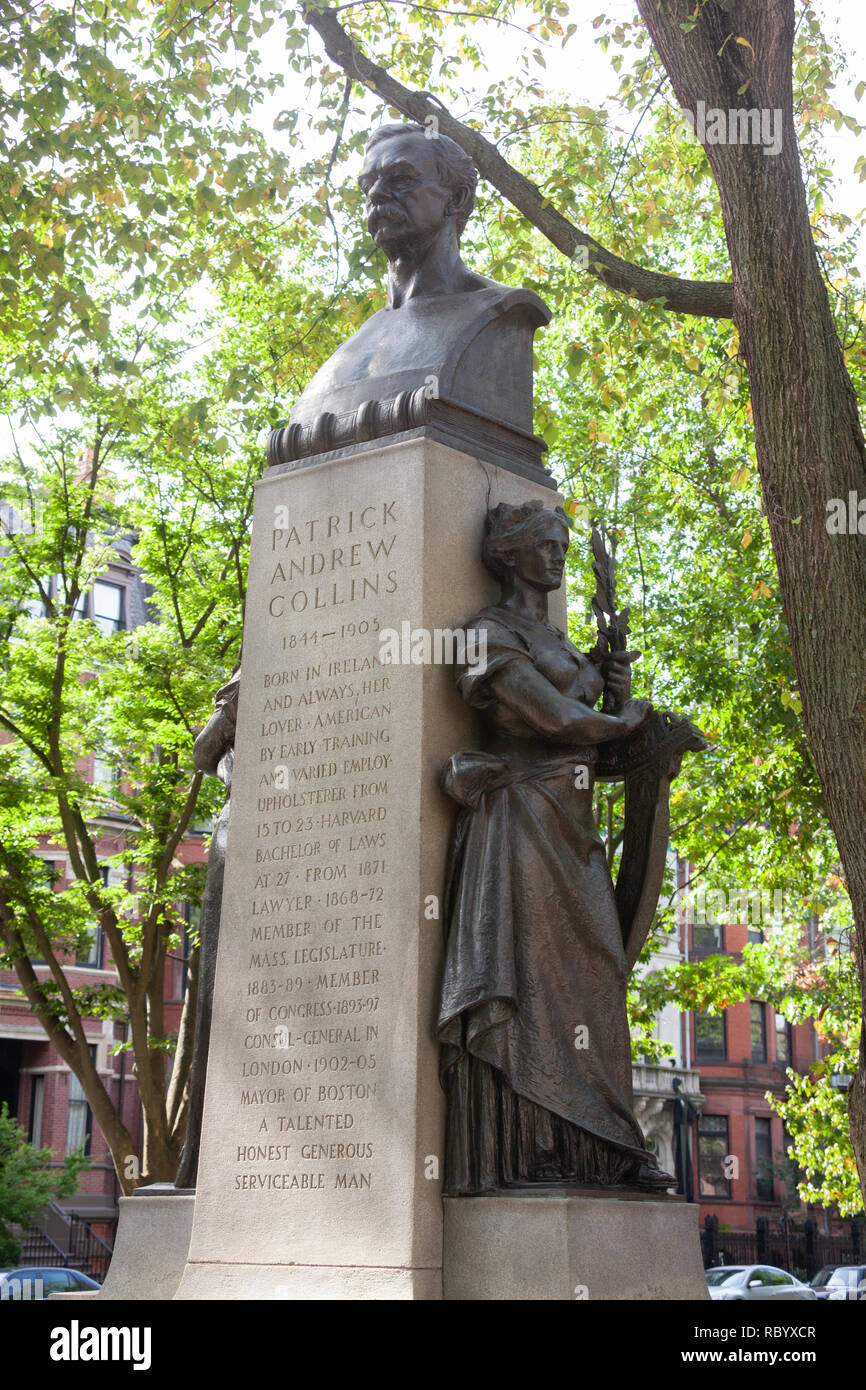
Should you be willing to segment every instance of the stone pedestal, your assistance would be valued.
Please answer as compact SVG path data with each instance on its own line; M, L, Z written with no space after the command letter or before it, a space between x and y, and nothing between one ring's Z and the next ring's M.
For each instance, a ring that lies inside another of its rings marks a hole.
M426 655L412 633L435 633L459 627L499 591L479 560L487 506L539 498L553 507L554 491L422 435L268 474L257 484L222 917L194 1225L179 1298L428 1299L441 1298L444 1115L434 1031L442 939L440 904L453 806L437 787L441 766L457 748L478 746L476 727L446 664L414 664ZM382 630L399 633L407 664L380 664ZM564 622L564 597L550 604L553 622Z
M179 1285L188 1254L194 1207L194 1191L180 1190L168 1184L155 1184L137 1189L132 1196L119 1198L119 1218L113 1256L103 1287L96 1297L109 1300L171 1300Z
M444 1199L444 1297L448 1300L709 1300L701 1258L697 1206L683 1201L639 1196L608 1196L586 1189L575 1195L527 1194Z

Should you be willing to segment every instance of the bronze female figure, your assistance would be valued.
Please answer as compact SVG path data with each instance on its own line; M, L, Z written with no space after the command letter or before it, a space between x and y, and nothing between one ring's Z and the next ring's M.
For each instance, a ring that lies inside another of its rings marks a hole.
M658 766L697 741L671 743L672 721L630 695L630 652L591 660L547 620L547 595L561 586L570 532L563 512L533 502L517 507L501 505L489 513L481 557L503 586L498 603L481 611L467 626L487 660L460 668L457 688L482 719L487 735L485 751L455 753L443 773L443 787L461 806L453 841L445 910L447 939L438 1028L442 1049L441 1078L449 1100L445 1192L454 1195L550 1184L640 1187L662 1194L673 1180L659 1171L632 1112L631 1060L626 1007L627 977L641 943L627 940L634 912L621 912L592 809L594 779L616 744L657 748L641 765L651 767L653 815L644 827L644 839L656 841L667 829L654 810L667 800L667 783ZM593 709L606 687L617 697L618 714ZM646 937L646 902L642 900L639 929ZM660 878L657 853L647 872Z

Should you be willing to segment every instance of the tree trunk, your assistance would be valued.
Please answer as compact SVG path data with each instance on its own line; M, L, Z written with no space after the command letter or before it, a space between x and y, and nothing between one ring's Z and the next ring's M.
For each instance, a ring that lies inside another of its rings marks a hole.
M753 108L781 113L782 139L779 154L766 154L761 144L705 144L705 149L718 189L732 269L734 316L749 374L758 466L803 708L806 735L824 791L828 816L836 837L853 906L861 1000L866 1003L866 535L827 533L828 502L866 494L866 456L853 387L846 371L812 236L794 126L792 84L794 0L708 0L688 33L681 26L694 12L693 0L638 0L638 6L682 107L696 114L698 100L722 111ZM866 1057L863 1041L851 1112L852 1136L861 1182L866 1196Z

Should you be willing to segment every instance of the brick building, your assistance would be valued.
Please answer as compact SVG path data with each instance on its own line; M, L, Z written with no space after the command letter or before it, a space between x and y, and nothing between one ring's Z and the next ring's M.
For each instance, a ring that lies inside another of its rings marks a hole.
M805 1074L817 1058L818 1041L811 1023L791 1026L771 1005L755 998L734 1005L717 1016L692 1012L683 1015L684 1048L699 1076L704 1103L696 1125L693 1153L695 1190L704 1216L713 1213L721 1222L737 1230L754 1229L758 1217L778 1218L794 1197L783 1178L771 1169L785 1165L787 1141L782 1121L765 1098L767 1092L784 1095L786 1067ZM701 939L702 928L692 927L691 959L711 952L739 953L749 937L747 926L730 925L707 929L718 935L718 946Z
M663 1168L678 1176L680 1192L699 1205L701 1223L714 1216L723 1230L754 1233L762 1218L777 1226L787 1215L797 1222L812 1216L827 1233L834 1224L827 1212L798 1202L794 1166L786 1152L789 1142L782 1120L766 1099L766 1094L785 1095L787 1067L805 1075L823 1052L811 1022L793 1026L769 1004L757 998L735 1004L719 1015L682 1012L670 1004L657 1019L656 1036L672 1045L673 1057L657 1065L637 1063L632 1067L636 1114ZM761 925L735 924L713 925L682 911L676 932L663 939L649 968L653 970L718 954L739 955L747 942L762 940ZM689 881L689 866L672 855L672 871L681 894ZM813 938L810 943L813 952L820 949Z
M780 1117L766 1100L766 1094L785 1095L787 1067L806 1074L823 1050L811 1022L792 1025L768 1003L755 997L732 1006L717 1016L691 1011L681 1014L683 1064L698 1074L702 1099L699 1115L691 1115L690 1181L703 1218L714 1215L721 1226L736 1231L754 1231L761 1217L777 1223L786 1210L797 1220L808 1215L824 1219L823 1209L807 1208L797 1199L794 1164L786 1156L789 1140ZM715 954L739 955L748 942L761 942L764 928L754 921L713 925L684 913L679 930L683 960L699 960ZM688 866L678 863L680 887L687 881Z

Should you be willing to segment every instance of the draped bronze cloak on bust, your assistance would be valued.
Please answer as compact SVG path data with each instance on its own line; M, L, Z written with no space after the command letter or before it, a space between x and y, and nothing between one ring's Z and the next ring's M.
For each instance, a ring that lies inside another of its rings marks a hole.
M479 613L466 628L479 643L486 639L487 663L460 667L457 688L482 718L489 734L485 751L455 753L443 773L443 787L461 806L454 834L445 900L446 952L437 1033L442 1046L441 1079L449 1100L444 1191L455 1195L542 1183L625 1184L638 1163L656 1165L633 1114L629 1033L626 1012L628 969L610 872L592 814L592 770L598 748L562 746L542 737L520 714L498 702L490 682L510 662L529 662L563 694L593 706L602 692L603 681L595 665L554 626L493 605Z

